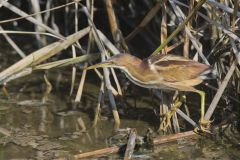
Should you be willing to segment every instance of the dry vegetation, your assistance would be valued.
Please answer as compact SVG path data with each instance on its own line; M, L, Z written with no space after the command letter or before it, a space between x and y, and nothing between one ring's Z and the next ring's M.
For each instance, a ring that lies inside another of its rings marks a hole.
M130 1L110 0L104 0L100 1L88 0L71 1L67 0L57 0L39 1L35 0L27 1L12 1L4 0L0 2L1 16L0 25L1 43L8 42L19 55L22 59L14 64L9 64L9 67L1 71L0 76L0 83L5 86L11 87L11 81L23 76L27 76L38 70L47 70L67 66L72 66L72 86L69 92L75 96L75 102L80 103L86 76L86 70L77 70L76 66L86 67L97 59L103 61L113 55L119 54L123 52L129 52L139 57L146 57L156 53L166 54L170 52L194 59L203 63L210 64L217 72L218 76L217 80L212 81L211 85L206 83L204 89L209 95L207 98L210 103L205 118L210 120L220 100L222 107L217 108L220 112L224 111L239 116L240 73L239 69L240 57L239 50L240 34L239 30L240 24L240 11L239 0L198 0L200 1L188 0L183 1L177 0L150 0L134 0ZM115 96L122 95L121 85L119 82L118 77L113 69L101 71L95 69L96 73L101 80L101 86L99 86L99 102L96 108L94 123L96 126L97 122L102 98L106 93L109 97L112 110L117 128L120 122L115 100ZM18 37L25 36L31 36L38 49L31 53L21 48L22 43L33 43L31 42L15 42L14 36L19 33ZM53 61L53 56L59 56L68 47L73 57L64 56L65 59L57 60ZM191 118L184 113L178 110L178 114L188 120L193 125L197 124ZM176 114L173 124L175 131L179 131ZM80 82L75 81L77 71L82 72ZM159 90L153 93L160 99L164 98ZM161 111L166 113L166 105L161 103ZM78 89L72 87L75 83L79 83Z

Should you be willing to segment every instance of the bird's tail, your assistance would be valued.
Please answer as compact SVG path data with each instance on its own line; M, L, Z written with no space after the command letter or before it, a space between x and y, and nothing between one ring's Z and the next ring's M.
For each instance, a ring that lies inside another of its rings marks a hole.
M209 69L203 72L200 77L203 79L218 79L219 77L217 71L217 69L215 68L209 68Z

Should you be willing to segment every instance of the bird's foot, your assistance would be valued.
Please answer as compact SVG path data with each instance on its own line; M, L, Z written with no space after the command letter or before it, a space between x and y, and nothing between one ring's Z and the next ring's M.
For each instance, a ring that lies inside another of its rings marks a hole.
M181 103L185 103L186 101L186 97L184 96L180 96L180 97L176 99L173 106L170 111L167 112L164 117L160 125L159 130L159 131L163 131L165 132L167 128L171 123L171 119L176 112L178 108L183 104Z
M211 124L212 121L207 120L203 119L202 118L199 122L199 126L194 129L194 132L201 134L207 133L211 134L210 128Z
M164 131L164 133L169 125L170 125L171 119L172 115L171 117L171 112L170 111L166 113L160 125L159 130L160 131Z

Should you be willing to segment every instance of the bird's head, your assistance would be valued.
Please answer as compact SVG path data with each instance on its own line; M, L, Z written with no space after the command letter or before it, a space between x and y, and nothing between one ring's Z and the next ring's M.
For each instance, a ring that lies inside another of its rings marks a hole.
M87 67L86 70L94 69L96 68L103 67L101 68L107 67L111 67L118 68L127 67L127 65L134 63L137 61L141 60L129 54L124 53L126 54L124 54L120 54L113 56L105 61L100 63L98 63L94 65Z

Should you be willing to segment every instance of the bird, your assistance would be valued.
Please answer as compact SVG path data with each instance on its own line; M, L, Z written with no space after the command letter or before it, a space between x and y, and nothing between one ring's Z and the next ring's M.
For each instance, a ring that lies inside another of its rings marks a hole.
M212 71L211 66L180 56L175 55L171 54L161 54L153 55L143 60L137 57L127 53L121 53L113 56L103 62L87 67L86 70L94 69L101 67L110 67L119 69L124 72L127 78L132 82L137 85L141 87L147 88L158 89L170 91L194 92L199 94L201 98L201 116L199 121L199 125L196 130L207 131L210 126L210 121L204 119L205 109L205 92L193 87L203 82L203 80L208 79L209 75ZM169 121L170 117L167 117L168 121ZM179 107L179 105L175 107ZM161 125L164 123L163 121ZM166 123L169 124L169 122Z

